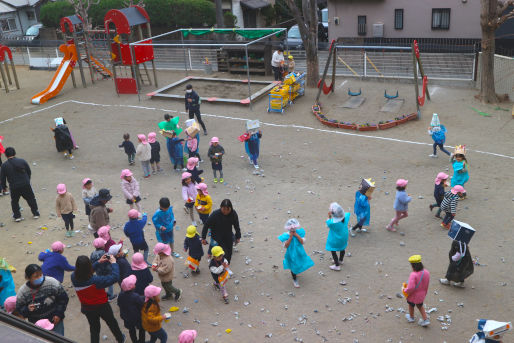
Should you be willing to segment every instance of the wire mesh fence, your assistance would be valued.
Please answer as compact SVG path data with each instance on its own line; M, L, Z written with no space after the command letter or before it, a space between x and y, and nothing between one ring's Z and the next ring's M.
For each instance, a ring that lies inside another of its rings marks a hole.
M512 101L514 98L514 58L500 55L495 55L494 62L494 70L495 86L495 90L497 94L507 94ZM477 87L480 85L482 72L480 62L482 57L482 53L480 53L478 58L479 62L477 76Z

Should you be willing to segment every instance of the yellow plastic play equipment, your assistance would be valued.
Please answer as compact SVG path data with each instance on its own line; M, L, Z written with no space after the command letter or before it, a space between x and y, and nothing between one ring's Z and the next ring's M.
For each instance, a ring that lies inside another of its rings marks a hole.
M269 97L269 105L267 111L270 112L278 112L283 113L286 106L292 104L295 99L300 96L304 95L305 73L290 73L285 77L284 82L279 84L273 88L270 92Z

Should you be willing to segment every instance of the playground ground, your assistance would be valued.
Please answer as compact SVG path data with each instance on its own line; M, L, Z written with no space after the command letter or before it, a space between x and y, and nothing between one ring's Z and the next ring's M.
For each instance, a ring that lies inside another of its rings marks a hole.
M266 112L267 98L262 98L253 108L202 103L202 110L210 136L218 136L226 151L224 161L225 185L213 186L209 162L201 165L215 205L225 198L231 198L239 215L243 237L231 264L236 276L227 284L231 302L227 306L213 289L205 260L200 275L183 278L183 259L176 259L176 286L185 290L181 302L167 301L161 303L163 310L176 305L181 308L164 327L173 343L181 330L195 328L199 333L198 342L288 342L385 342L465 342L476 332L476 318L512 321L514 277L511 272L514 259L512 234L514 197L512 178L514 142L514 125L510 112L479 104L474 98L476 90L453 87L431 86L432 101L425 103L422 119L389 130L363 133L330 129L317 121L310 111L316 92L311 90L282 114ZM117 148L124 132L129 132L134 142L137 133L154 131L164 112L183 111L183 101L138 100L136 96L116 96L112 81L98 81L94 87L73 89L69 80L59 96L40 106L30 105L30 97L46 87L54 73L45 71L31 71L17 67L22 90L0 95L0 132L4 137L4 145L15 147L19 156L30 163L33 173L32 181L42 216L37 222L31 219L25 202L21 202L27 220L17 224L10 220L9 197L0 198L1 252L19 271L14 275L17 288L22 284L24 266L37 260L37 254L58 239L71 246L64 253L72 264L80 254L90 255L92 237L86 233L87 221L81 205L76 222L80 232L73 238L65 238L61 220L53 218L56 183L64 182L80 204L80 182L86 176L93 179L97 188L108 187L113 193L112 236L116 240L124 237L121 230L127 211L119 186L119 171L127 166L125 153ZM437 173L450 167L447 158L430 159L431 139L426 132L432 112L437 112L448 129L447 145L465 144L469 147L470 180L466 187L470 197L459 204L458 218L478 230L469 248L484 266L476 266L464 290L442 286L437 280L445 275L451 241L427 208L433 201L433 181ZM342 272L333 272L327 268L333 261L324 249L327 232L324 223L330 202L337 201L347 210L353 207L353 198L361 177L372 177L378 186L373 195L370 232L350 239ZM405 300L395 297L411 271L406 258L419 252L432 278L425 304L438 310L431 314L431 324L427 329L407 323L400 309L408 309ZM161 154L165 173L143 181L138 163L133 169L141 185L144 210L152 214L161 196L171 198L180 230L176 232L176 247L180 248L188 222L182 210L179 175L172 171L164 149ZM296 216L307 231L306 250L315 262L315 266L299 276L301 288L294 289L288 272L282 269L283 250L277 238L286 220ZM403 84L337 79L337 86L346 80L345 86L321 100L327 103L343 101L348 88L363 90L368 105L382 103L384 86L391 94L397 87L406 100L404 108L412 108L414 91ZM255 175L237 138L244 130L244 119L259 119L264 123L260 163L263 175ZM67 274L64 283L70 297L65 323L66 336L79 342L88 342L87 323ZM394 183L400 177L410 180L408 190L413 199L409 207L409 217L400 223L401 234L387 232L384 228L393 215ZM50 127L57 116L65 117L80 147L71 162L56 153ZM159 72L161 86L184 77L183 72ZM202 135L199 152L205 158L209 141ZM155 243L153 227L148 226L146 236L150 246ZM436 318L445 315L451 316L451 325L443 326ZM107 335L105 342L113 342L112 335L102 323L102 335ZM481 116L469 107L490 113L490 117ZM144 93L155 89L146 86Z

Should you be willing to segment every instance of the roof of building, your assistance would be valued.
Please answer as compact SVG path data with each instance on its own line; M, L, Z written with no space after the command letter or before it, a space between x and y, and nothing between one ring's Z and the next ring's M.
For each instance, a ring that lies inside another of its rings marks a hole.
M29 6L33 6L37 4L43 0L0 0L0 3L4 3L4 4L12 6L16 8L19 8Z
M272 5L268 2L263 0L245 0L240 2L241 6L242 6L251 10L255 10L266 7Z
M0 3L0 14L15 12L16 10L16 8L9 5L5 4L1 2Z

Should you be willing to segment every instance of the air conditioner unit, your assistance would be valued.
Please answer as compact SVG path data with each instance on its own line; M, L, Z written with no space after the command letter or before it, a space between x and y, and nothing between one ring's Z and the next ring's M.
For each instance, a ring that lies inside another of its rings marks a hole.
M373 37L383 37L384 35L384 24L382 23L375 23L377 24L373 24Z

